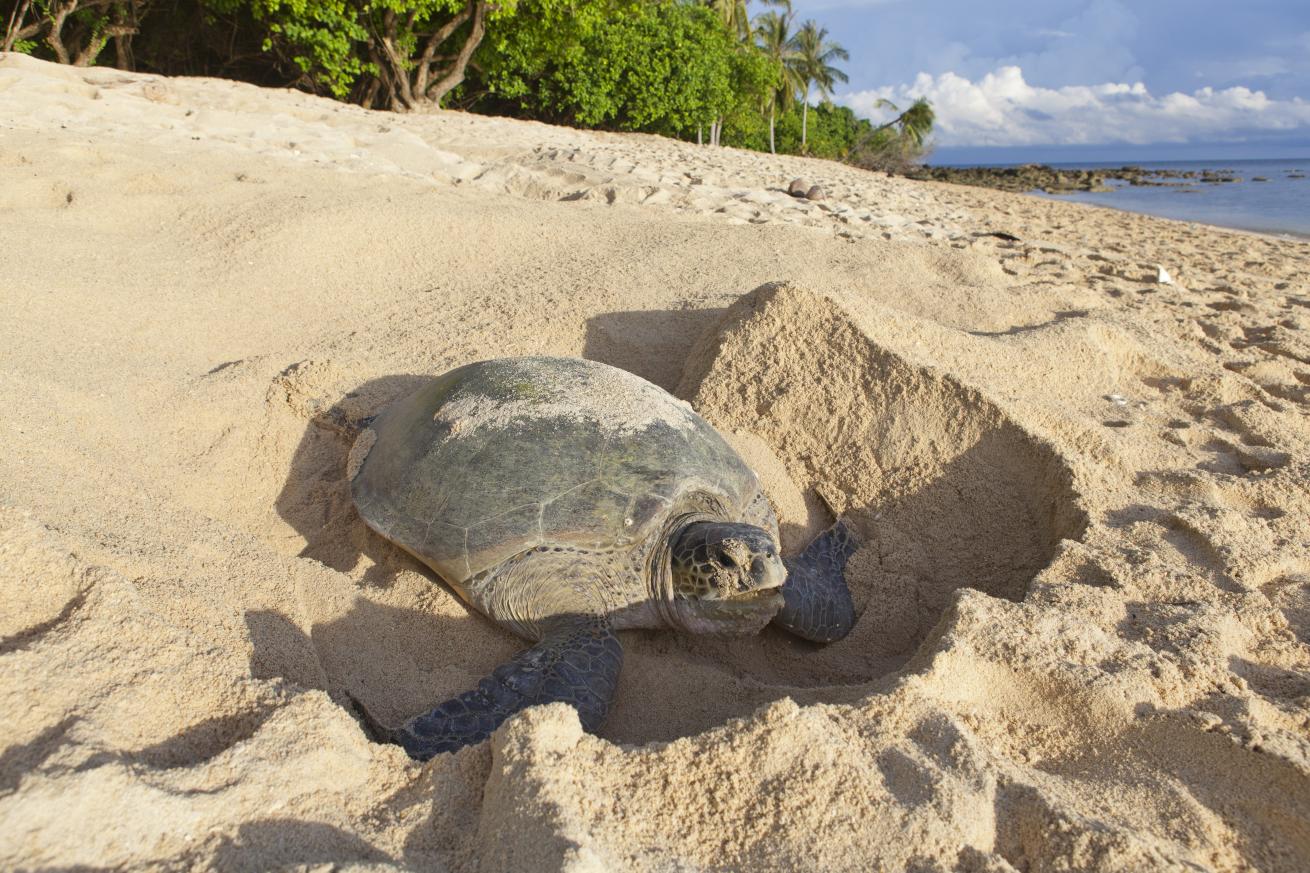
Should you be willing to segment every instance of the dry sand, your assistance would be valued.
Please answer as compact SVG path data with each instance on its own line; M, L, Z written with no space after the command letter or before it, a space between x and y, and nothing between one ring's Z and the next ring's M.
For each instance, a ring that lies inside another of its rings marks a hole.
M832 164L450 113L399 117L240 84L62 68L11 55L0 60L0 705L0 869L857 870L1306 870L1310 861L1310 245L1020 196L874 176ZM619 365L679 393L733 438L767 483L792 549L825 519L816 492L849 514L867 541L850 566L860 619L850 638L822 649L770 632L740 641L632 633L614 714L599 736L584 735L566 706L528 710L486 743L421 765L367 740L343 704L349 691L395 721L467 687L520 646L361 524L348 502L344 475L353 424L428 376L482 357L528 353L577 354ZM823 184L830 198L814 204L783 193L797 175Z

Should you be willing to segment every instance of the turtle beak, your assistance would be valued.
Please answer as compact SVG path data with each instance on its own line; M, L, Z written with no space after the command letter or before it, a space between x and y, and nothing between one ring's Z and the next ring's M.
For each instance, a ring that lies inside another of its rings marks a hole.
M758 555L752 560L749 571L753 584L751 590L756 591L779 588L785 583L787 575L787 569L780 557L775 552L765 555Z

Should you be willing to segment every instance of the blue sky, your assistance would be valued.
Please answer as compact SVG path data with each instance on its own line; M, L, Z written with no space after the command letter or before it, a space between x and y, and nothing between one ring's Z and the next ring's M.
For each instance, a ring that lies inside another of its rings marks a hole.
M839 87L836 99L874 118L887 115L873 106L879 97L900 103L922 94L933 100L939 114L938 157L968 159L964 153L1041 153L1043 160L1059 160L1062 149L1072 146L1080 159L1207 157L1207 149L1235 157L1310 157L1310 0L1247 0L1242 4L1197 0L987 0L792 0L799 19L815 18L852 53L844 68L852 81Z

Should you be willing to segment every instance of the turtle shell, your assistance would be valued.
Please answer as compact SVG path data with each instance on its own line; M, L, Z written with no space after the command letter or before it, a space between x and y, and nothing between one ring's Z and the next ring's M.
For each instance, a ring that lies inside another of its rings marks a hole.
M352 497L367 525L419 558L455 587L518 554L537 546L614 551L629 550L658 532L671 513L697 510L737 518L758 491L757 478L722 437L684 402L635 375L601 363L571 358L529 357L483 361L451 371L385 409L358 439L350 464Z

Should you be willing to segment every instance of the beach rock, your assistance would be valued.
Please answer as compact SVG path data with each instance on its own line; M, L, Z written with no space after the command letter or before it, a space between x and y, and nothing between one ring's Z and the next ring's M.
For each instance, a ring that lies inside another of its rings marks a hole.
M792 197L802 198L806 197L811 187L810 183L806 180L802 178L797 178L792 180L788 188L788 192Z
M1179 187L1187 184L1184 180L1196 180L1213 184L1242 181L1231 170L1221 169L1190 170L1152 169L1129 165L1120 168L1066 169L1040 164L1026 164L1012 167L952 167L918 166L910 169L903 174L910 179L947 182L1017 192L1039 191L1049 194L1065 194L1079 191L1103 193L1115 190L1107 181L1115 180L1133 187Z
M816 201L826 199L826 194L823 188L817 184L808 188L804 195L807 200Z

